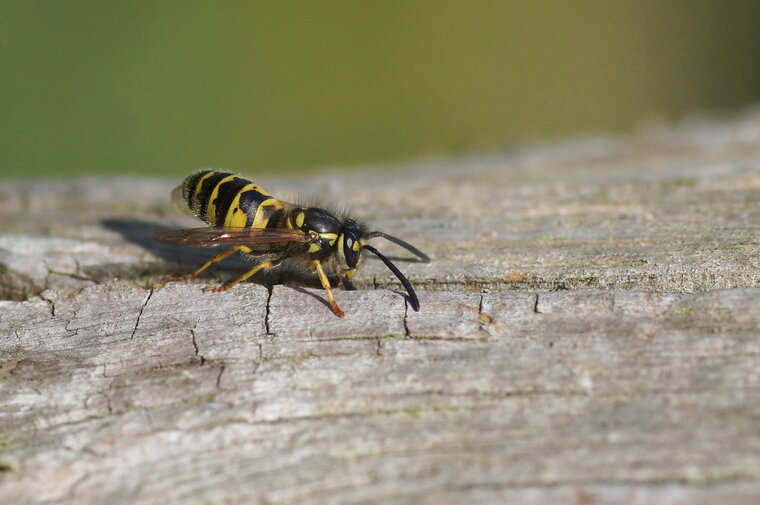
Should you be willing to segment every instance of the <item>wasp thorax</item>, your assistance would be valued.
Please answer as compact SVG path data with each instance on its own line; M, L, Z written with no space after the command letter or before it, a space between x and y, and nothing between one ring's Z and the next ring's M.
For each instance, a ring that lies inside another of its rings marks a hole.
M295 210L289 219L296 227L313 237L308 249L309 253L316 256L325 256L334 251L338 235L341 229L341 223L337 218L323 209L315 208L306 208L302 207Z
M297 228L303 230L304 232L315 231L320 234L325 233L333 233L337 235L341 227L340 221L334 216L323 209L315 208L300 208L295 211L293 220Z

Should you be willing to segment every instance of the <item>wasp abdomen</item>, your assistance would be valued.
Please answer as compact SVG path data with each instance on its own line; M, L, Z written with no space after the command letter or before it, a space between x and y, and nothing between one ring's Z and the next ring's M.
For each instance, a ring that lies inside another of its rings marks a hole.
M195 173L185 179L182 188L183 199L194 214L211 226L245 228L266 228L274 216L284 208L284 203L274 198L252 181L228 172L209 170L204 170Z

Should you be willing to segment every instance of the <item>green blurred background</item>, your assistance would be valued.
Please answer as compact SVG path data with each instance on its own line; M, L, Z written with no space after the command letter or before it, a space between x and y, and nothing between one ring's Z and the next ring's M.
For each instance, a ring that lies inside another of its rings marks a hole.
M760 2L754 1L442 1L201 2L181 1L45 1L3 0L0 4L0 104L0 177L119 173L183 176L202 166L224 167L249 174L286 174L326 166L339 166L506 147L522 141L628 130L648 119L677 120L686 113L728 113L760 99Z

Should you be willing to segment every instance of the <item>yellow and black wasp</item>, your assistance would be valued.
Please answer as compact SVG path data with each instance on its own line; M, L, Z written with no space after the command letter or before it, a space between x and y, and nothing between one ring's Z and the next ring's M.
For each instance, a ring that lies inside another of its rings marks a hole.
M317 276L325 292L333 313L342 318L344 314L334 299L329 274L348 285L360 262L362 251L366 250L378 256L396 276L407 291L409 303L415 311L419 311L419 301L410 283L394 264L366 241L375 237L382 237L406 249L425 262L430 262L429 257L407 242L379 231L370 231L353 219L335 214L321 208L301 206L276 199L252 181L231 173L214 170L202 170L190 175L171 193L175 202L209 225L209 227L158 232L153 235L159 242L188 246L213 246L226 245L232 247L216 255L194 271L184 276L172 277L166 280L185 280L195 277L212 265L239 251L257 262L255 266L225 285L207 289L213 291L224 291L262 271L266 271L286 265L292 270Z

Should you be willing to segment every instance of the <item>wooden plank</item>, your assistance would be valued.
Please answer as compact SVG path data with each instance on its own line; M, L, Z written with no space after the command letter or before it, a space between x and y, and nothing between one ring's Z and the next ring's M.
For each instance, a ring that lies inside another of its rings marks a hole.
M232 277L242 265L234 261L196 281L159 284L160 275L186 271L214 252L159 245L150 240L152 230L197 225L170 210L167 193L176 182L133 178L60 181L4 181L0 186L0 353L0 503L486 503L649 504L757 503L760 499L760 161L760 114L749 114L730 123L703 123L631 137L529 147L500 155L429 161L298 181L261 181L277 196L310 190L334 201L342 200L380 228L410 241L432 256L430 265L407 260L409 253L379 239L374 241L416 285L422 310L411 310L395 277L378 260L367 257L356 279L357 291L334 291L346 318L336 318L325 304L323 290L307 286L242 284L224 293L204 293L200 287Z

